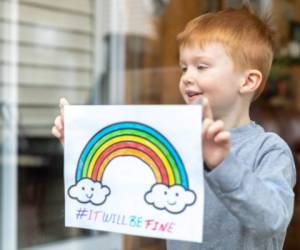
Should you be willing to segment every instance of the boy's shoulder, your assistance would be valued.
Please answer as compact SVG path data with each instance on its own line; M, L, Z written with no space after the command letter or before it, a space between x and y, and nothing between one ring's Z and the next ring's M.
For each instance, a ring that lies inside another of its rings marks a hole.
M287 142L278 134L274 132L269 132L263 131L265 132L261 135L262 139L261 150L266 153L266 152L271 151L276 151L281 152L286 155L289 156L294 162L294 157L291 149Z
M279 170L286 172L290 179L291 183L295 183L295 164L293 155L287 143L277 133L265 131L261 126L253 122L248 129L248 136L245 136L240 142L235 145L235 152L238 157L244 162L251 166L253 171L257 173L261 173L262 172L270 174L271 171L280 172Z
M259 125L252 121L251 124L247 126L243 132L237 137L234 130L233 136L238 138L233 138L236 150L241 151L245 154L248 154L248 157L252 158L254 157L257 161L265 156L271 154L275 152L278 154L283 154L287 156L293 160L293 156L289 146L277 133L265 131L263 127ZM250 155L251 154L254 156L250 157Z
M262 126L254 122L250 122L252 123L248 126L248 132L247 134L249 135L247 139L250 143L251 142L264 149L281 149L285 150L290 151L289 145L286 142L280 135L274 132L270 132L265 130Z
M287 143L280 135L274 132L263 131L263 132L260 136L263 143L263 146L267 148L281 149L290 151L289 145Z
M296 182L296 172L295 159L293 154L289 146L277 133L273 132L266 132L264 131L261 135L261 143L260 147L257 152L256 164L254 168L257 173L261 172L259 171L265 172L269 175L271 171L276 172L277 174L281 173L287 177L292 186L294 186Z

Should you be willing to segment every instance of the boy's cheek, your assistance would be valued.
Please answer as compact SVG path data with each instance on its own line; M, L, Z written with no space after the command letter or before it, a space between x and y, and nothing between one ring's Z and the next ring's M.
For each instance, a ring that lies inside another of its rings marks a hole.
M182 93L181 94L183 101L184 99L185 104L188 104L188 102L185 95Z
M181 82L180 82L178 87L180 94L184 100L186 102L184 93L181 86Z

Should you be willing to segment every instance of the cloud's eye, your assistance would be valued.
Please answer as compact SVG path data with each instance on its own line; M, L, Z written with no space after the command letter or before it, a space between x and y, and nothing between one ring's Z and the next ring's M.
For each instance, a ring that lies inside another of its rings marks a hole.
M85 190L85 187L80 188L83 190Z
M175 196L178 197L179 195L179 193L175 193Z
M94 191L94 188L92 186L91 191Z
M164 194L167 195L168 194L167 191L164 191Z

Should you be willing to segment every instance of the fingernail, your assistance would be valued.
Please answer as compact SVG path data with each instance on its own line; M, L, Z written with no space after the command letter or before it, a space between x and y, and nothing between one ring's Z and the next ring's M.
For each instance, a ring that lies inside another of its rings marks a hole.
M60 98L60 104L59 105L61 108L68 103L66 99L64 98Z

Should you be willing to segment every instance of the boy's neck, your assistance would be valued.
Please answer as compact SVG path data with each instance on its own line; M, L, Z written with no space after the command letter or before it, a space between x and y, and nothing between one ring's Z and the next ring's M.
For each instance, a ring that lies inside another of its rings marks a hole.
M240 127L246 124L250 123L250 119L249 115L246 115L242 117L236 117L235 119L231 119L228 117L222 119L225 125L225 129L236 128Z
M225 125L225 129L236 128L240 127L246 124L250 123L249 108L247 107L243 108L245 109L232 110L226 114L221 117L217 118L223 121Z

